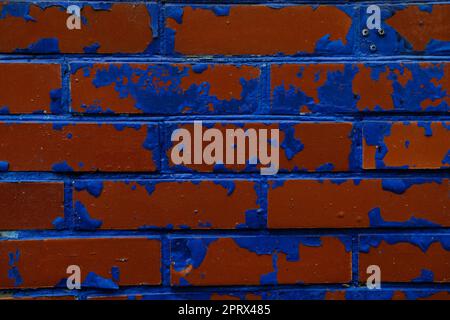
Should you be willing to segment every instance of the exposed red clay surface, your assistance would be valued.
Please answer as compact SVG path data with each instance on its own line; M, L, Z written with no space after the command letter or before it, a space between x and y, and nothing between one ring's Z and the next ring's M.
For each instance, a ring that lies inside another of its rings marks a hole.
M151 18L145 4L138 4L114 3L109 10L96 10L88 5L82 8L81 15L88 22L79 30L71 30L66 27L67 14L65 9L57 6L52 6L42 9L38 5L31 4L29 14L35 21L27 21L21 17L8 16L0 20L0 52L13 52L17 49L24 49L42 39L49 38L57 39L60 52L65 53L84 53L84 48L97 43L99 46L98 53L136 53L143 52L152 41ZM0 2L0 9L4 6Z
M387 222L405 222L413 218L426 220L444 226L450 226L450 215L449 182L446 178L440 183L429 183L413 185L402 194L397 194L383 189L381 180L376 179L372 180L360 180L357 186L352 180L334 183L328 180L321 181L315 180L288 180L281 186L268 189L268 224L270 228L337 228L370 227L369 211L375 208L380 208L381 217Z
M182 23L178 24L174 19L168 18L166 23L169 28L175 30L175 51L184 54L221 54L226 55L249 54L275 54L279 53L292 54L300 52L314 53L317 41L328 34L330 41L341 40L344 45L352 22L350 17L343 11L333 6L320 6L316 8L309 6L295 6L280 8L272 8L264 6L237 5L239 6L231 6L229 14L225 16L217 16L212 10L188 7L184 7Z
M185 226L195 229L200 228L234 228L240 224L245 224L245 214L247 210L258 209L255 182L247 181L233 181L235 188L229 196L228 190L222 186L211 181L193 182L186 181L182 182L157 182L151 196L143 186L136 182L103 182L103 189L100 197L94 197L86 191L74 191L74 201L81 201L88 211L91 217L102 221L101 229L136 229L144 226L163 227L171 226L178 228Z
M120 279L116 282L120 285L156 285L160 283L160 241L143 238L88 238L76 239L15 240L1 241L0 250L0 288L27 288L54 287L62 280L67 278L66 268L71 265L78 265L82 271L82 278L83 282L89 272L94 272L103 278L112 279L112 268L117 267L120 272ZM22 280L20 284L16 283L14 278L8 277L8 271L13 267L17 268Z

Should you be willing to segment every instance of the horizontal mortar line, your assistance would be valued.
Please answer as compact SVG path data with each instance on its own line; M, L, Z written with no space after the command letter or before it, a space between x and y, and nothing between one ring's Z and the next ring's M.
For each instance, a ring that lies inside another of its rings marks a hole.
M403 228L399 227L391 228L374 228L369 227L365 228L354 228L328 229L324 228L308 229L270 229L266 228L256 229L159 229L149 230L151 229L134 230L106 230L98 229L94 231L70 230L34 230L0 231L0 241L5 240L40 240L49 239L53 240L76 239L85 239L135 237L147 237L150 239L161 240L160 237L164 235L169 240L174 240L182 238L196 238L203 237L207 238L234 237L278 237L282 236L293 237L324 237L328 236L337 237L350 237L355 234L358 236L371 235L400 235L417 234L433 236L440 235L445 235L450 236L450 227L443 227Z
M259 4L263 3L268 5L285 3L289 4L306 3L313 5L314 4L330 3L335 4L345 4L352 5L368 3L384 3L379 0L352 0L348 1L342 0L341 1L335 0L320 0L316 1L308 0L288 0L290 1L276 0L271 1L263 0L230 0L225 3L218 3L211 0L112 0L107 2L116 3L150 3L160 4L163 6L167 4L210 4L221 5L247 3L252 3ZM399 2L404 2L410 4L423 4L428 2L417 0L392 0L394 3ZM103 3L106 1L94 0L74 0L70 2L87 3ZM34 0L35 3L65 3L60 1L42 0ZM429 3L446 3L445 1L433 0ZM14 0L11 2L28 2L25 0Z
M247 286L242 285L226 286L188 286L184 287L166 286L122 286L116 290L105 291L101 289L89 288L71 291L63 288L41 288L11 289L6 289L0 290L0 293L17 295L19 297L24 296L37 297L47 295L73 295L77 297L85 297L93 295L98 296L146 294L172 294L176 295L206 293L220 293L224 294L229 293L240 294L238 293L265 292L277 292L290 291L295 292L299 291L320 290L359 291L369 291L364 285L356 287L350 287L346 284L278 284L276 285L261 285L257 286L253 285ZM440 283L382 283L382 290L429 290L450 290L450 284Z
M115 54L105 55L71 54L50 54L46 55L34 54L30 54L27 56L10 55L0 54L0 63L4 62L29 63L62 63L66 62L70 64L75 63L127 63L158 64L166 64L175 63L180 64L203 63L222 63L229 64L238 63L243 64L247 63L251 64L282 63L296 63L300 64L311 63L393 63L436 62L446 62L450 61L450 56L425 56L409 55L369 56L361 55L347 56L344 55L336 56L264 56L266 55L228 56L219 55L213 56L209 55L187 56L163 56L147 54L133 55L119 55Z
M257 172L246 173L226 172L204 172L194 173L172 172L156 172L152 173L132 172L77 172L58 173L52 172L34 171L26 172L22 171L12 172L0 172L0 182L17 179L32 179L37 181L46 180L106 180L110 179L121 180L159 180L163 181L168 180L184 180L221 179L229 180L236 179L269 180L292 179L355 179L398 178L410 179L423 178L450 178L450 171L447 169L427 169L419 170L415 169L413 170L397 170L349 172L299 172L295 173L289 172L280 172L275 175L268 176L264 176Z
M98 116L88 115L90 116L56 115L0 115L0 122L20 123L33 122L52 123L50 122L61 123L71 122L76 123L125 123L171 124L175 122L181 122L206 121L212 122L229 121L245 121L251 123L255 123L265 121L271 121L275 122L279 121L292 122L310 122L315 121L319 122L342 121L356 122L371 121L450 121L450 113L439 113L429 114L425 113L397 114L372 114L368 113L360 114L355 114L329 114L307 115L280 115L258 114L234 115L179 115L157 116L128 116L125 114L118 114L114 116L109 115L107 116L99 114Z

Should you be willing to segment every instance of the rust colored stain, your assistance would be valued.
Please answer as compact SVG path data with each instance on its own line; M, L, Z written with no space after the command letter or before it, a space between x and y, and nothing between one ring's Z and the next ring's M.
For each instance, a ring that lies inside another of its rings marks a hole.
M322 243L320 247L312 247L301 244L299 246L299 253L300 259L297 261L288 261L285 253L279 252L277 264L278 270L277 279L279 283L348 283L351 279L351 252L347 252L344 244L339 239L332 237L321 237ZM330 256L335 263L330 268Z
M41 9L38 5L31 5L29 14L34 21L28 21L21 17L8 16L0 20L0 52L13 52L17 49L24 49L42 39L49 38L58 39L60 53L84 53L84 48L96 43L100 45L97 53L139 53L144 51L152 41L151 18L145 4L122 4L113 4L109 10L96 10L87 4L81 10L81 15L87 22L78 30L70 30L65 26L68 15L63 7L53 6ZM0 4L1 9L4 4Z
M8 108L9 113L14 114L22 114L31 113L42 110L45 114L50 112L51 98L50 94L52 90L56 90L61 88L61 73L59 64L43 64L21 63L0 63L0 110L3 106Z
M433 77L432 82L436 87L440 87L446 93L445 97L441 98L433 99L435 98L429 98L422 101L421 104L422 110L430 106L437 106L444 102L448 105L450 105L450 63L444 63L436 65L443 68L443 76L439 79ZM421 64L422 67L431 67L431 64Z
M182 24L178 24L174 19L168 18L166 23L169 28L175 30L175 51L184 54L222 54L226 55L241 54L274 54L278 53L293 54L300 52L311 53L315 51L316 43L325 36L329 35L329 41L341 40L346 45L346 36L350 29L352 21L346 13L333 6L320 6L316 8L309 6L296 6L280 8L272 8L265 6L232 5L227 16L217 16L212 10L188 7L183 8Z
M432 135L426 135L426 129L420 126L420 123L414 122L407 124L397 122L392 124L390 135L384 137L384 142L388 150L383 159L385 165L389 167L400 167L407 166L412 169L438 169L444 166L443 160L450 149L450 133L449 129L445 127L443 123L433 121L430 125ZM376 169L375 156L377 146L369 146L364 139L363 144L364 169ZM449 127L450 123L446 122L445 125Z
M143 145L147 138L147 127L143 126L138 129L125 127L121 130L116 129L112 124L82 123L66 125L61 128L55 128L51 123L0 123L0 135L2 139L0 146L0 159L9 163L9 171L48 171L53 169L56 164L66 163L75 171L152 171L156 169L151 150L145 149Z
M232 65L210 65L206 70L200 73L193 72L191 67L190 69L188 77L183 77L181 81L181 88L185 91L189 89L193 84L200 85L203 83L207 83L210 87L209 93L221 100L241 99L242 87L240 80L241 79L249 80L258 78L260 72L257 68L249 66L243 66L239 67Z
M362 64L358 65L359 70L356 74L352 82L353 92L359 95L360 98L357 102L357 108L361 111L368 109L372 111L378 106L385 110L390 110L394 109L392 96L393 92L393 82L388 78L389 74L388 68L383 72L379 74L379 80L374 80L371 75L372 71L371 68Z
M285 181L283 186L268 189L268 224L270 228L331 228L370 227L368 212L375 208L380 208L381 217L387 222L405 222L413 218L426 220L444 226L450 226L450 200L448 196L450 191L448 178L440 183L429 183L412 185L401 195L382 189L382 180L375 179L371 180L361 180L357 185L351 179L341 183L334 183L329 180L322 181L314 180L293 180Z
M382 282L409 282L421 276L422 270L430 270L433 274L434 278L433 282L450 282L450 251L445 250L440 243L436 242L432 243L425 253L416 245L409 243L405 243L389 244L383 240L379 246L375 248L370 248L369 253L360 252L359 265L359 271L363 281L367 280L367 275L366 270L369 265L378 265L382 271Z
M404 9L398 11L390 18L386 20L386 23L391 26L403 37L410 43L415 51L424 51L431 40L450 41L450 30L448 27L448 22L450 18L450 6L447 4L433 4L431 12L423 11L417 6L408 6Z
M127 95L126 97L121 97L119 92L115 88L115 84L114 82L107 86L95 86L93 82L98 72L106 71L110 65L106 64L96 64L89 67L89 74L85 76L83 68L78 69L75 73L71 75L71 110L77 112L84 112L83 105L95 105L112 110L117 113L136 113L140 111L139 109L135 108L135 101L131 95ZM132 66L138 70L145 71L145 66ZM125 78L123 81L131 81L133 80ZM117 64L118 68L122 66L122 64ZM117 82L122 79L117 78Z
M175 270L173 262L171 268L171 280L173 285L180 285L180 279L184 278L189 284L202 286L213 285L260 285L261 276L277 271L277 284L312 283L339 283L351 281L351 253L346 251L345 247L340 240L329 237L323 237L321 247L311 247L301 244L299 246L300 259L296 261L288 261L285 253L259 254L241 247L231 238L221 238L214 241L208 246L206 255L200 266L195 269L192 264L180 271ZM330 256L337 262L334 269L329 268ZM278 256L277 263L273 258L274 254Z
M64 216L64 184L59 182L57 183L48 182L44 183L20 182L21 183L14 182L10 183L0 183L0 230L15 230L38 229L53 229L52 223L56 218Z
M78 265L82 271L81 275L83 282L90 271L104 278L112 279L112 267L119 267L120 275L117 284L121 286L130 285L157 285L161 283L160 266L160 241L143 238L84 238L82 239L55 239L33 240L10 240L0 242L0 288L6 289L19 288L30 288L53 287L67 277L66 268L71 265ZM16 284L16 279L8 277L8 272L14 267L20 275L22 282Z
M291 86L303 92L309 97L313 98L315 103L319 104L318 89L324 85L327 80L328 72L340 71L344 71L344 64L304 64L300 65L296 64L284 64L280 65L271 65L271 90L272 95L276 87L283 86L284 90L288 91ZM303 106L299 106L300 110Z
M175 229L184 226L197 229L208 228L234 228L238 225L245 223L245 214L247 210L258 209L255 182L247 181L234 181L235 188L232 194L228 195L228 189L211 181L203 181L198 183L188 182L158 182L150 195L146 189L146 185L135 182L115 182L109 181L103 183L103 189L101 195L97 198L91 195L86 191L74 191L74 201L81 201L86 207L91 217L103 221L101 229L135 229L145 226L167 227L172 224Z
M349 156L351 151L352 141L350 137L351 133L353 127L351 123L339 123L324 122L320 123L298 123L293 125L295 139L303 144L303 150L298 152L290 158L288 158L282 144L285 140L285 133L281 127L279 134L280 144L279 162L280 164L280 170L297 170L314 171L319 167L327 163L333 163L333 171L346 171L349 167ZM261 129L267 129L269 138L271 129L280 129L279 124L246 123L242 127L232 123L225 124L215 123L212 127L221 131L224 137L226 136L226 129L236 129L240 128L244 130L253 129L257 132ZM194 164L194 159L192 154L191 164L182 165L191 169L202 172L210 172L214 170L214 165L200 164ZM194 124L183 124L178 127L188 130L191 134L191 149L193 155L194 145ZM235 157L235 164L224 164L224 168L235 171L241 171L246 169L246 165L238 164ZM224 158L228 151L236 154L234 146L227 146L224 139L224 146L223 150ZM172 146L166 153L169 160L169 165L174 166L171 157L172 148L180 142L172 142ZM246 139L246 154L245 159L249 159L249 154L248 139ZM206 141L203 141L202 150L210 143ZM203 126L203 132L210 127ZM258 169L262 166L258 164ZM288 141L292 138L286 138Z
M232 238L221 238L209 244L205 258L199 267L195 269L190 264L186 269L179 271L175 271L173 263L171 267L171 284L178 285L182 277L193 285L254 285L259 284L261 275L273 272L272 259L272 255L259 255L239 246Z

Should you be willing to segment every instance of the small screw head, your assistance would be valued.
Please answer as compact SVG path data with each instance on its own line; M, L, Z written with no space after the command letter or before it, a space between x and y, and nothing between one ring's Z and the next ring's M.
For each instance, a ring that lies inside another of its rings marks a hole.
M377 48L375 44L371 44L369 48L370 48L370 51L374 52L378 49Z
M363 29L362 31L362 35L365 37L369 35L369 30L367 29Z
M383 36L385 35L385 33L384 29L378 29L378 35Z

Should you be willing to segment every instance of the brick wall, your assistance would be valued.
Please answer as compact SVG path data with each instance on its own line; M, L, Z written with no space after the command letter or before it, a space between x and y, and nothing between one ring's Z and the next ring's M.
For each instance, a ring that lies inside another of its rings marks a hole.
M395 299L450 298L450 64L450 3L412 4L405 1L380 2L336 1L326 4L240 3L215 5L204 2L93 2L75 1L71 3L27 2L0 2L0 281L1 299L105 299ZM171 134L176 127L190 128L195 119L220 129L227 127L268 127L281 130L280 173L265 177L252 167L177 165L170 160ZM65 289L66 267L75 264L82 269L82 291ZM383 31L365 30L368 4L380 5ZM82 29L68 30L66 7L72 3L81 6ZM381 267L382 289L369 291L365 285L368 265Z

